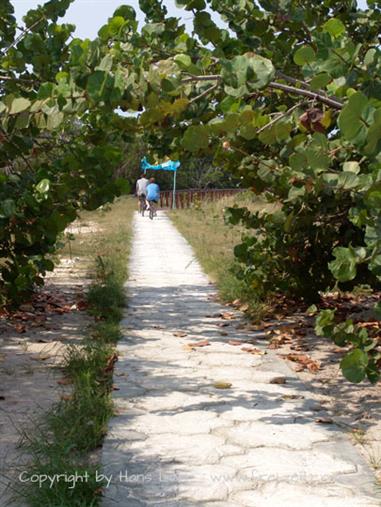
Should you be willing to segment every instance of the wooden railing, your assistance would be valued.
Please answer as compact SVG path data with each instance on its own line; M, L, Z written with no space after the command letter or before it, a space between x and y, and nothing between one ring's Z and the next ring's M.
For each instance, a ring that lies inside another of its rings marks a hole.
M213 201L242 192L244 189L210 189L204 190L188 189L186 190L180 190L176 191L175 202L176 206L175 207L179 209L184 208L188 208L192 206L192 204L203 201ZM160 208L173 208L173 192L168 190L160 192Z

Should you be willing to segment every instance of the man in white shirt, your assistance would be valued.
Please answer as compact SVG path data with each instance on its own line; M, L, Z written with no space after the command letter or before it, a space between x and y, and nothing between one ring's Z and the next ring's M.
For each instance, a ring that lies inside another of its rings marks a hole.
M136 184L136 194L138 198L138 208L140 212L144 215L144 211L146 207L146 189L149 182L144 173L143 173L137 181Z

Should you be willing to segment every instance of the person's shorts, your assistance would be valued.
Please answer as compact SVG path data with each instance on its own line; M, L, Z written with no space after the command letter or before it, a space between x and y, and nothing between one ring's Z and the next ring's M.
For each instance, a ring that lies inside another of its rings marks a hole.
M158 202L158 200L150 200L147 202L151 203L152 202L157 204Z
M146 195L143 193L139 195L138 198L142 200L144 199L145 200L146 199Z

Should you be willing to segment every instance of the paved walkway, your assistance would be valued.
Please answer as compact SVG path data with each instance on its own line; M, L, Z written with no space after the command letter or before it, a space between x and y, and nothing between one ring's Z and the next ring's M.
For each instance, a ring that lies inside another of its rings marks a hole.
M220 315L227 309L213 301L214 290L195 259L191 249L162 211L154 221L135 216L135 234L130 264L130 278L127 285L129 303L124 322L124 337L118 346L120 355L115 372L117 416L112 419L103 450L103 472L112 479L105 491L103 506L153 507L375 507L381 504L374 490L374 478L355 448L336 426L315 423L317 417L324 417L324 413L303 384L287 366L270 351L265 355L251 354L228 342L232 339L246 341L256 337L244 330L239 319L227 320ZM211 345L193 348L189 345L206 339Z

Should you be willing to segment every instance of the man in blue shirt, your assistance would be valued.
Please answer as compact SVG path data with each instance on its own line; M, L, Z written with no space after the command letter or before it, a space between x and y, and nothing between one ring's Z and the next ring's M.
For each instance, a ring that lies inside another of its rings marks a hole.
M153 206L152 207L156 209L155 205L159 202L160 196L160 190L159 185L155 183L155 179L153 178L154 177L150 178L149 183L146 188L146 198L148 203L148 207L151 207L151 203L155 203Z
M152 201L157 203L159 201L160 197L160 190L159 185L155 183L155 179L153 178L154 177L150 178L149 183L146 188L146 197L149 202Z

